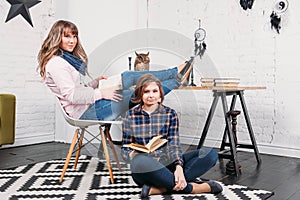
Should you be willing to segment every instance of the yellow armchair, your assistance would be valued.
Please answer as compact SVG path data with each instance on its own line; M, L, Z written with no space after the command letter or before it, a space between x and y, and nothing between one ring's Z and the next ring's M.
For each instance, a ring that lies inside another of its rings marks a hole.
M0 94L0 146L4 144L13 144L15 140L15 121L16 103L16 99L15 95L9 94Z

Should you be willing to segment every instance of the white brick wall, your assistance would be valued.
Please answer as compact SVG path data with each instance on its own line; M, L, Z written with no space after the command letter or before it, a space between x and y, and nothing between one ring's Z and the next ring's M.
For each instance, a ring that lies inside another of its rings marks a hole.
M200 76L228 76L241 77L241 85L257 85L266 86L268 90L252 91L246 91L245 96L255 135L261 152L300 157L300 150L299 146L300 138L300 126L298 114L300 110L298 103L300 99L297 89L300 85L298 63L298 49L300 38L300 12L300 2L295 0L289 0L290 6L282 19L282 27L280 35L270 29L269 17L272 11L274 1L267 0L255 1L252 10L243 11L238 1L196 0L154 0L148 1L132 0L124 2L120 0L106 1L91 0L87 3L81 0L74 0L56 1L46 0L30 9L35 28L31 28L20 15L7 23L0 23L0 60L0 85L1 91L17 94L17 145L32 142L54 140L54 106L52 97L40 82L40 78L34 71L37 64L36 57L40 44L55 18L66 18L76 23L80 29L82 41L88 52L92 53L95 48L114 36L124 32L147 27L165 29L175 31L193 39L194 32L198 26L198 18L202 20L202 25L207 31L206 41L208 48L203 59L205 65L197 64L195 78L198 84ZM208 91L189 92L176 91L167 97L166 103L178 110L181 119L180 126L183 143L197 143L199 134L202 130L212 99L212 93ZM209 132L207 144L213 146L217 146L223 132L224 124L221 107L219 104ZM243 115L238 117L238 132L240 140L248 141ZM5 19L10 5L3 0L0 4L0 18ZM63 130L64 122L57 120L57 130ZM65 131L57 131L58 139L64 138L60 135ZM127 59L119 61L127 66ZM166 65L177 63L169 60ZM161 62L154 59L155 64ZM115 7L115 2L121 6ZM241 109L239 103L236 109Z
M219 76L229 76L240 77L242 85L261 85L266 86L268 90L258 91L246 91L245 96L254 130L261 152L280 154L300 157L299 146L300 136L299 131L300 127L298 114L300 110L298 104L300 95L296 92L300 82L299 79L300 71L297 67L298 47L300 43L299 13L300 3L294 0L290 0L290 6L286 14L282 16L282 25L281 34L277 34L270 29L269 16L272 11L274 1L255 1L253 8L246 11L242 10L238 1L173 1L152 1L149 6L150 15L149 26L164 27L181 32L192 37L193 33L197 26L197 19L201 18L203 27L207 30L206 42L208 46L207 53L214 65L212 66ZM208 135L210 145L220 145L214 142L222 138L218 137L223 133L223 122L220 104ZM202 128L212 99L204 100L203 92L198 92L197 97L201 100L199 121ZM194 121L196 117L190 117L190 113L182 115L181 126L182 133L194 137L195 129L191 128L190 121ZM238 118L239 123L238 132L240 140L249 140L246 136L246 126L243 122L243 115ZM199 76L211 76L211 68L202 66L198 68ZM185 137L184 142L190 142ZM206 107L206 113L202 111ZM190 101L191 106L195 103Z
M37 61L37 53L39 49L45 33L53 21L53 4L51 0L45 0L30 9L31 16L34 27L33 29L21 15L17 16L6 23L5 22L11 4L6 1L0 1L0 13L1 17L0 28L0 56L1 60L0 65L0 93L10 93L16 95L16 137L15 146L55 140L54 139L54 107L53 100L41 82L40 76L36 73Z

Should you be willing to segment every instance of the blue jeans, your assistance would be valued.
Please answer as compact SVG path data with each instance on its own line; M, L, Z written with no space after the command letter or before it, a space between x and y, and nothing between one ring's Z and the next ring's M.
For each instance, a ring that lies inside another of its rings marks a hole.
M115 120L119 116L126 112L129 109L134 106L130 101L133 96L134 90L128 89L132 86L135 85L140 76L146 74L152 74L162 82L163 89L165 95L169 93L172 89L178 88L182 84L176 80L178 71L176 67L171 69L156 71L127 71L122 73L122 80L123 90L118 91L123 97L122 101L117 102L109 100L102 99L97 101L88 108L79 119L94 120L108 120L106 121Z
M130 163L131 173L132 171L132 177L136 184L141 187L145 184L151 186L159 188L166 188L168 192L178 193L178 192L172 190L174 189L175 183L174 175L175 167L173 164L166 166L163 165L159 162L150 157L145 154L139 154L132 159ZM191 182L197 178L205 173L215 165L218 159L218 155L216 151L210 148L201 148L196 150L183 154L184 164L183 169L185 177L187 184L186 188L179 192L179 193L187 193L191 193L193 188L189 182Z

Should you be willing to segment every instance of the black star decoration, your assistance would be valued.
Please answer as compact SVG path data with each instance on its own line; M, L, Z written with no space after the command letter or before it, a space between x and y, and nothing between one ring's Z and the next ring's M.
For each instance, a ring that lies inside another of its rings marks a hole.
M41 2L42 1L36 0L7 0L11 5L7 18L5 22L7 22L18 15L21 14L26 21L33 27L33 26L30 14L29 9L30 8L35 5Z

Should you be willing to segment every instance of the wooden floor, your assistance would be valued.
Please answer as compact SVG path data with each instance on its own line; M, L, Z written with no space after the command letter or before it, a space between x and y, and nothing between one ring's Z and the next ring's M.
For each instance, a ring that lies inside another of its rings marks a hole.
M222 162L218 162L216 166L202 177L207 179L218 180L228 184L234 184L234 183L251 187L275 192L274 196L269 199L274 200L300 200L300 159L267 155L261 154L262 160L262 164L258 167L254 154L247 152L238 152L238 159L242 167L242 173L238 178L226 175L225 171L223 166L227 163L227 159ZM52 142L50 143L45 143L19 147L0 149L0 169L5 169L18 166L55 159L65 158L70 144ZM94 156L102 156L102 153L98 149L91 146L85 146L82 151L82 154ZM189 150L196 147L183 148ZM120 146L116 145L118 151L120 150Z

